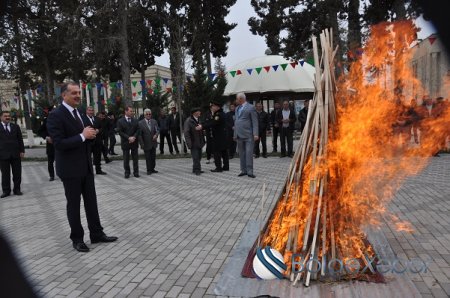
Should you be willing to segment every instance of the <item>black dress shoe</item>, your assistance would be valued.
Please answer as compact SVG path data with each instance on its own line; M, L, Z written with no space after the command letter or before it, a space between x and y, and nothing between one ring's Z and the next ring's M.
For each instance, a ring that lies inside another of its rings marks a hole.
M112 160L110 159L106 159L105 162L107 164L112 162Z
M14 194L20 196L24 194L19 190L20 191L15 191L13 192Z
M198 171L194 172L194 174L198 176L202 173L200 171Z
M254 158L259 158L260 156L259 155L255 155Z
M151 171L147 171L147 175L151 175L153 173Z
M117 153L113 152L109 155L119 155Z
M242 173L238 174L238 177L241 177L247 175L247 173L240 172Z
M0 198L4 198L9 196L11 194L9 193L2 193L0 197Z
M229 171L229 168L222 168L222 171Z
M99 175L107 175L107 173L102 171L97 171L96 174Z
M102 243L112 242L116 241L118 238L119 237L111 236L102 235L101 237L97 238L91 239L91 243L97 243L104 242Z
M262 156L263 158L267 158L267 154L263 154Z
M212 169L209 171L214 172L222 172L222 170L220 169Z
M128 179L130 176L130 174L126 174L124 175L125 179Z
M158 173L158 171L156 170L152 170L151 173Z
M74 241L73 246L77 251L82 252L89 252L90 249L87 246L84 242L75 242Z
M141 176L138 174L134 174L134 177L139 178Z
M256 176L252 174L249 174L248 177L252 178L256 178Z
M50 181L54 181L56 179L54 177L50 177L49 180Z

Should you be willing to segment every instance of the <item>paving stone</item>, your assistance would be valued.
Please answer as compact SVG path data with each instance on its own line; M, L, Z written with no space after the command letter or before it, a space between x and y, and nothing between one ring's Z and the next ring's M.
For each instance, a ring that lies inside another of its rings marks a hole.
M22 162L22 184L24 195L18 199L13 196L0 200L0 224L22 259L25 268L44 297L71 296L84 297L167 296L214 297L214 288L248 220L258 217L262 181L267 181L267 206L273 206L282 188L290 160L273 157L255 160L256 179L243 179L236 176L239 171L239 159L231 159L231 172L215 174L209 172L210 165L201 164L206 172L199 177L191 174L191 158L162 160L157 158L157 168L161 173L139 178L123 179L123 170L121 160L102 166L107 176L95 176L100 216L107 235L118 235L119 241L108 244L87 244L92 250L85 255L74 251L68 238L69 230L66 216L64 191L60 180L52 182L47 181L47 166L45 162ZM414 229L413 233L398 231L387 218L381 228L397 255L410 260L415 258L431 262L427 272L409 275L423 296L448 297L450 293L450 200L450 185L449 181L450 155L443 154L438 158L432 158L429 165L416 176L408 178L397 192L388 208L401 220L409 221ZM83 226L87 229L85 214L83 209L81 213ZM145 160L139 160L141 172L145 169Z

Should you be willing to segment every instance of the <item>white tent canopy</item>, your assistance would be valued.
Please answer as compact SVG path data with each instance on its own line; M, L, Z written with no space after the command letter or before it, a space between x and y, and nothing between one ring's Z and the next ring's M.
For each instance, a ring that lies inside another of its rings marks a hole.
M314 87L313 80L315 71L314 67L307 63L302 61L297 64L285 59L281 56L275 55L264 56L253 58L238 64L229 69L226 75L227 81L227 85L225 89L224 95L229 96L240 92L249 93L284 92L314 92Z

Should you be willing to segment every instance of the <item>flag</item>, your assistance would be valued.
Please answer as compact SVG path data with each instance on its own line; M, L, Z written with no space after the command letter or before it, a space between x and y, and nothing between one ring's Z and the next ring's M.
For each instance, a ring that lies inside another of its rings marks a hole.
M169 79L167 78L163 78L164 83L167 84Z
M274 65L271 67L275 70L273 71L277 71L277 70L279 66L280 65Z
M304 64L304 60L300 60L299 62L302 67L303 67Z
M242 73L241 70L237 70L236 74L239 75L243 74Z
M288 64L280 64L280 65L282 68L284 72Z
M137 81L132 81L133 86L136 87Z
M236 71L230 71L231 76L234 77L236 75Z
M154 80L149 80L151 79L147 80L147 81L148 86L152 86L151 85L153 81Z
M140 80L140 83L142 87L145 87L146 82L144 81L146 80Z
M270 70L270 66L265 66L264 68L266 71L267 72L271 71Z
M251 75L251 74L253 70L254 69L249 68L251 69L247 69L248 74Z
M255 69L258 74L260 74L260 73L262 69L262 67L259 67L255 68Z
M217 75L214 73L210 73L209 76L209 78L211 81L215 79L213 78Z

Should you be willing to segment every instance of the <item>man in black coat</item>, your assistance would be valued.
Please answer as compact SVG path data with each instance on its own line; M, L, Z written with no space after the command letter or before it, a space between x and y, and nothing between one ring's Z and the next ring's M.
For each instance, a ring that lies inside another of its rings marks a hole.
M235 112L236 107L235 103L230 103L229 107L230 111L226 114L226 121L227 139L228 149L229 159L232 159L236 153L237 143L233 138L234 132Z
M298 116L298 119L301 125L301 131L302 133L306 124L308 112L309 103L309 99L306 99L304 102L304 108L301 109Z
M83 241L84 231L81 224L80 213L80 207L81 195L83 196L84 204L90 235L91 243L106 242L112 242L117 240L117 237L110 237L106 236L101 225L98 210L91 156L91 142L96 136L95 128L89 127L84 127L80 114L76 107L81 103L81 94L79 85L73 81L65 84L61 87L61 94L63 101L61 105L50 113L47 122L47 126L48 132L53 141L55 149L56 172L63 182L67 203L67 214L71 232L70 237L76 250L82 252L87 252L90 250Z
M123 153L123 159L125 175L125 179L130 177L130 167L129 163L130 157L130 151L131 153L131 157L133 160L133 171L134 177L140 177L139 173L138 162L138 137L140 132L139 129L139 124L138 120L134 118L134 112L132 107L129 106L125 108L125 116L117 121L117 130L121 138L121 146Z
M39 129L38 131L38 135L42 138L46 140L46 151L48 168L49 176L49 181L54 181L55 176L54 165L55 155L55 151L52 140L48 133L47 125L48 113L51 112L52 108L51 106L48 111L46 116L43 121L43 123Z
M200 124L199 118L201 114L200 108L193 108L191 111L191 117L185 120L184 127L184 136L186 141L187 147L191 150L191 154L193 162L193 173L197 176L204 172L201 169L201 163L202 149L205 144L205 140L202 127Z
M259 126L258 124L259 130L259 139L255 142L255 146L254 150L255 158L259 158L260 156L260 142L262 145L262 156L267 159L267 147L266 138L267 130L270 130L270 125L269 114L263 110L263 108L262 103L257 103L256 105L256 109L258 116Z
M167 140L168 145L170 154L173 155L173 151L172 142L170 138L169 118L164 110L161 110L160 113L159 117L157 121L160 129L160 154L164 154L164 140Z
M181 144L182 140L181 140L180 119L180 114L176 111L176 107L172 107L171 110L171 114L168 116L169 120L169 127L172 144L172 145L175 150L177 154L179 154L179 150L177 144L177 137ZM184 146L183 150L186 155L187 152L187 148L185 143Z
M296 118L294 110L290 106L287 100L283 102L282 109L278 111L277 116L277 121L279 125L280 130L281 152L281 157L286 157L286 142L287 144L287 154L289 157L293 157L293 133L295 128L295 124Z
M224 113L219 102L213 101L211 104L211 118L203 124L203 128L210 129L212 138L211 140L212 152L214 157L215 169L212 169L211 172L216 172L229 171L229 167L228 148L226 140L226 118Z
M21 182L21 158L23 158L25 152L22 134L19 126L10 122L11 119L9 111L2 111L0 114L1 119L0 138L0 167L2 175L2 193L0 199L9 196L11 192L11 179L10 172L12 171L14 184L13 191L14 195L23 195L20 188Z
M108 116L107 119L109 123L108 130L109 146L108 153L111 155L119 155L114 152L114 147L116 143L116 119L114 113L110 112L108 112Z
M281 108L279 102L275 101L274 105L274 109L271 111L270 116L272 127L272 138L273 152L277 152L277 141L279 136L280 130L279 125L277 119L277 115Z
M103 149L103 139L104 127L102 127L101 121L98 117L94 117L94 108L90 106L86 108L86 114L82 116L84 127L89 126L95 129L96 133L96 138L93 140L92 145L93 161L96 171L96 175L107 175L103 170L102 172L101 163L101 157ZM110 162L109 158L106 155L105 160L106 163Z

